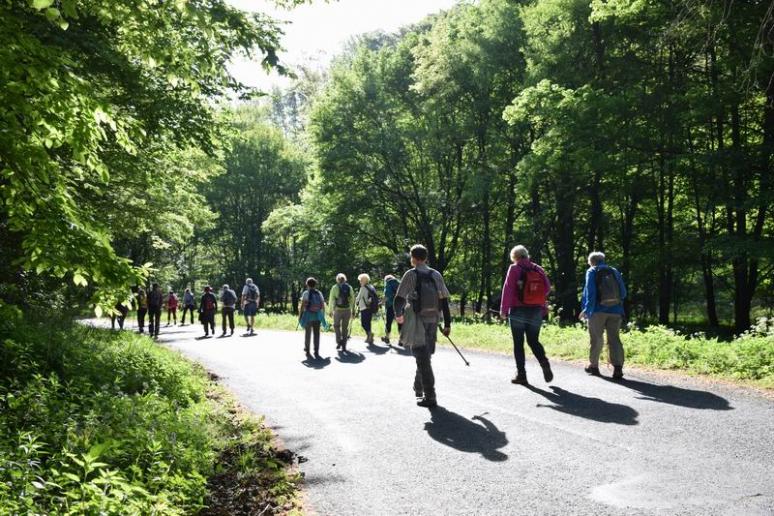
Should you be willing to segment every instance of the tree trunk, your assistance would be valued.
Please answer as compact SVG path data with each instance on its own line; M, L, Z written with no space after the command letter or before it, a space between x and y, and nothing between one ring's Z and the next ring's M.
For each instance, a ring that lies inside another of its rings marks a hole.
M557 226L555 234L555 244L557 259L556 298L560 313L560 321L567 323L575 322L577 307L577 290L576 267L574 253L574 194L572 185L567 185L561 178L556 190L556 200Z

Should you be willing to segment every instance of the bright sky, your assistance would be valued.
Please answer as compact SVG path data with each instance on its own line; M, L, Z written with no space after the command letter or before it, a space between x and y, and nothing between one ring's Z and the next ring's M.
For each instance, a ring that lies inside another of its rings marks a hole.
M452 7L457 0L341 0L328 2L317 0L289 11L277 8L269 0L227 0L228 3L240 9L267 13L276 19L289 22L284 28L285 36L281 39L284 50L280 55L280 60L291 67L302 64L327 67L333 57L338 54L351 36L379 30L393 32L405 25L417 22L429 14ZM245 59L238 59L231 64L230 69L236 79L248 85L269 91L275 85L280 87L288 85L288 80L274 73L267 75L258 62L251 62Z

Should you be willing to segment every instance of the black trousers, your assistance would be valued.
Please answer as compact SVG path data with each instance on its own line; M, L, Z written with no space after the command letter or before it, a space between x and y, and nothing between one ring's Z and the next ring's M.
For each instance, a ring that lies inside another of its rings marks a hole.
M146 308L139 308L137 312L138 322L139 332L142 333L144 332L145 322L145 318L148 311L148 309Z
M183 309L181 321L182 324L185 324L186 312L190 312L190 323L193 324L194 322L194 316L195 306L193 305L186 305Z
M222 330L224 334L226 331L226 323L228 318L229 327L232 333L233 333L235 326L234 320L234 316L235 308L233 307L222 307Z
M162 309L161 307L149 307L148 309L149 321L148 319L149 332L151 336L158 336L159 334L160 325Z
M213 334L215 333L215 310L207 312L202 312L200 315L201 321L204 327L205 335L209 335L210 328Z
M385 330L388 335L391 333L392 325L395 318L394 306L390 305L386 307L386 311ZM400 332L402 325L398 323L398 331Z
M431 361L432 355L435 351L438 328L436 322L427 323L423 322L425 329L425 346L412 348L412 353L415 358L417 368L414 381L414 391L418 396L423 395L426 400L436 400L436 394L434 384L434 375Z
M315 354L319 354L320 338L320 320L307 323L305 329L305 349L306 353L309 353L310 347L310 341L313 332L314 335L314 350Z
M509 320L514 344L514 354L517 370L521 372L525 371L525 352L524 345L525 335L528 344L538 362L542 364L546 361L546 356L544 348L539 341L539 335L542 324L542 308L538 307L516 307L511 309L509 316Z

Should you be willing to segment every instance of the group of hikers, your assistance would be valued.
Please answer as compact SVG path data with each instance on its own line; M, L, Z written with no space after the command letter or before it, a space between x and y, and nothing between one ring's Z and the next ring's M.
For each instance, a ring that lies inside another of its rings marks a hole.
M384 301L380 300L368 274L358 275L359 288L356 294L343 273L339 273L326 301L315 278L308 278L299 305L299 326L304 329L304 353L309 358L320 359L320 330L329 328L325 314L331 314L338 351L346 353L354 314L358 313L368 346L374 344L372 320L384 304L386 313L384 343L390 344L392 325L397 323L400 345L410 350L416 361L414 391L419 407L437 406L432 358L435 351L438 332L448 337L451 331L450 294L441 274L427 265L428 250L418 243L410 249L411 268L399 280L391 275L385 276ZM539 363L545 382L551 382L554 376L544 348L539 339L541 327L548 312L547 298L552 286L543 268L531 260L527 248L519 244L510 251L511 263L504 280L499 315L510 324L517 373L510 382L528 386L524 346L525 340ZM621 274L605 263L605 254L593 251L589 256L581 303L580 319L588 322L590 341L589 364L584 368L589 375L600 376L599 362L606 333L614 380L623 378L624 353L620 333L624 311L623 302L627 293ZM183 325L188 311L193 325L193 312L197 311L205 332L204 339L215 334L215 316L220 300L222 316L222 336L226 336L227 325L234 334L234 313L238 301L246 319L248 335L254 335L255 318L260 300L260 291L252 279L247 278L240 299L228 285L223 285L218 299L210 286L205 286L197 307L193 293L187 288L183 296ZM147 314L149 335L158 338L162 308L167 308L167 325L175 318L179 301L172 289L164 296L158 284L153 284L150 293L139 287L136 295L139 332L143 333ZM122 306L117 315L121 328L128 309Z
M258 286L248 277L242 290L241 300L228 284L223 285L219 296L215 295L211 286L205 286L197 306L196 298L190 288L186 288L183 296L181 326L185 326L186 316L190 313L190 324L194 323L194 312L198 313L198 318L204 329L204 339L216 335L215 320L219 301L222 320L222 337L234 335L236 306L238 302L245 317L248 335L255 335L254 323L260 301L260 292ZM162 309L167 308L167 327L171 324L177 325L177 310L181 303L176 293L171 289L164 295L161 288L157 283L153 283L148 293L142 286L138 287L134 299L137 309L138 333L144 333L146 316L148 317L148 334L155 339L159 337ZM124 321L130 308L124 303L119 301L110 320L114 329L117 321L120 329L123 329ZM227 336L227 325L230 332Z

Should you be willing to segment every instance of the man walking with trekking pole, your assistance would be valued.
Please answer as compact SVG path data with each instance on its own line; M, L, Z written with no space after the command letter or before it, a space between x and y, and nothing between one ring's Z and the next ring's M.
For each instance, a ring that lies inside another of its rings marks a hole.
M414 383L414 390L418 406L431 408L437 406L434 374L432 369L431 358L435 350L440 315L442 312L444 324L442 330L444 335L449 336L451 321L449 302L449 292L441 274L427 265L428 251L423 245L414 245L410 251L411 263L415 267L405 273L397 290L394 305L397 323L404 325L401 331L401 339L407 348L411 349L417 365Z

